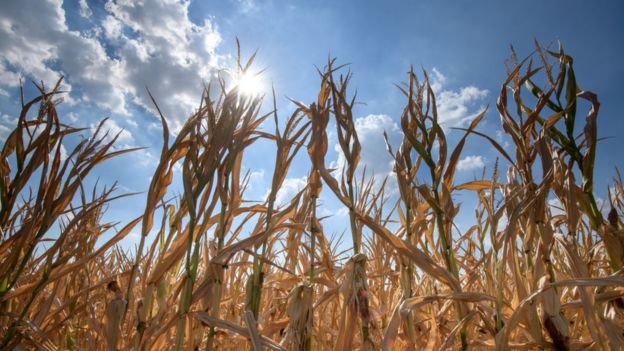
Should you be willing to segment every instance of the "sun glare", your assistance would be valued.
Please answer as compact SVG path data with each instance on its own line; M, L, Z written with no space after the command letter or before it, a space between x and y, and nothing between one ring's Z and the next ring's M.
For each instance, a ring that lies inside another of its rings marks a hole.
M256 96L262 94L264 88L262 80L258 74L252 74L247 72L247 73L242 74L235 80L235 84L238 88L241 94L249 96Z

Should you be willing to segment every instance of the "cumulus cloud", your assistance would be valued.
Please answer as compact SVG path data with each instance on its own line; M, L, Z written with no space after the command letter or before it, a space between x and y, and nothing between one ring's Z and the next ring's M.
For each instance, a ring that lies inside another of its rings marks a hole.
M265 169L261 168L258 170L254 170L249 172L249 177L248 181L247 190L251 190L255 191L259 189L263 188L263 185L265 177ZM257 185L261 185L260 187ZM241 181L242 183L242 178Z
M250 182L250 183L254 182L263 181L264 179L265 174L265 170L261 168L261 169L255 171L251 171L249 176Z
M439 93L442 89L447 80L446 76L441 73L438 69L434 67L430 75L431 80L430 81L432 89L435 93Z
M68 157L69 156L67 150L63 144L61 144L60 147L60 157L61 161L65 161ZM51 153L54 152L53 150Z
M0 141L5 141L8 137L12 130L7 126L0 124Z
M86 0L79 0L79 12L82 17L86 18L90 18L92 15L93 14L91 9L90 9L88 4Z
M457 164L457 170L461 171L465 171L482 169L485 165L485 160L483 156L477 155L469 155L459 160Z
M354 122L355 126L362 149L360 161L358 167L362 169L366 167L368 176L373 174L381 178L389 175L392 170L392 158L386 149L383 134L385 130L388 135L389 141L391 145L396 145L400 143L402 136L399 125L389 116L381 114L371 114L363 117L356 118ZM339 145L335 144L334 148L338 154L338 159L330 164L331 167L336 169L334 176L340 176L345 165L346 160Z
M277 206L283 206L289 203L291 199L307 185L307 175L299 178L294 177L286 178L277 193L275 202ZM270 188L266 193L264 197L265 199L269 196Z
M55 82L61 74L67 77L64 89L71 89L71 97L76 100L93 103L100 107L121 115L128 115L130 107L138 105L152 111L152 105L145 91L147 85L157 99L162 110L172 123L174 129L178 128L184 118L196 108L204 81L209 80L219 59L215 51L221 40L218 30L209 19L200 24L193 23L189 18L188 9L190 3L186 1L155 0L148 3L123 0L106 2L103 11L106 15L98 19L84 1L79 2L81 15L90 18L94 27L90 30L81 32L70 29L60 0L25 0L7 3L0 15L0 85L16 87L20 74L44 81L49 85Z
M481 104L488 94L488 90L479 88L471 85L462 87L458 90L449 90L444 88L448 78L435 68L433 68L431 76L431 84L432 88L436 94L436 102L439 120L443 127L450 127L463 126L474 118L482 109Z

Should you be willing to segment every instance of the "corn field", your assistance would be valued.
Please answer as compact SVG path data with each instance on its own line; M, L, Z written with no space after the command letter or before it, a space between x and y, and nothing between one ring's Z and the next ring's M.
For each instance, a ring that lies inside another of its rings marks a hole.
M0 158L0 350L445 350L624 350L624 184L616 169L605 201L599 201L594 186L594 163L597 155L599 99L576 81L572 58L561 47L550 49L538 45L531 55L520 60L513 51L495 105L504 134L513 142L506 148L478 128L487 111L483 110L464 128L451 130L439 124L435 95L426 72L411 70L396 91L405 99L400 121L403 139L399 145L383 144L394 160L393 179L376 179L359 164L361 148L352 113L356 100L349 69L330 59L319 72L318 95L311 101L291 100L298 107L289 117L274 109L263 115L261 105L277 104L269 97L244 95L221 79L206 87L199 107L176 133L170 133L166 118L161 114L163 148L147 191L143 215L117 227L102 220L106 209L133 194L119 194L116 185L87 188L84 183L99 164L137 150L115 148L118 135L108 135L103 120L93 133L65 124L57 112L61 81L49 90L38 84L39 95L28 101L23 97L17 123L2 147ZM265 199L246 199L249 175L241 170L245 152L262 139L276 145L271 187ZM494 147L499 156L496 166L474 181L458 184L454 179L464 144L477 139ZM321 192L330 194L348 209L346 238L326 233L319 212ZM282 206L275 200L295 157L305 157L309 170L306 187ZM329 132L335 133L346 162L338 171L331 169L327 160ZM461 207L455 200L457 192L471 193L477 200L476 208ZM135 252L123 250L124 239L135 229L141 236ZM474 214L471 226L464 232L454 224L459 212ZM78 145L62 156L61 147L67 137L84 135ZM253 65L253 57L245 63L238 60L238 71L245 72ZM448 132L462 135L454 146L446 142ZM180 194L172 190L175 181L183 185ZM562 205L556 209L548 203L553 197Z

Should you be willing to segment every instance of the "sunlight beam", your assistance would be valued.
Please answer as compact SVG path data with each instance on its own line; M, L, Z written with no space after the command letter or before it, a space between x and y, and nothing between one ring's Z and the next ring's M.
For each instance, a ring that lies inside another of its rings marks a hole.
M248 72L244 72L237 77L234 82L235 85L238 89L241 94L246 96L255 97L262 94L264 91L264 85L262 80L258 74L252 74Z

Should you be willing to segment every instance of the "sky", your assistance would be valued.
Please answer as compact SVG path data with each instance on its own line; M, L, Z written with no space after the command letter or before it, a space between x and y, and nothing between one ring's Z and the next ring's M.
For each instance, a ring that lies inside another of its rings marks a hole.
M25 0L0 2L0 144L14 126L19 107L19 78L25 79L27 96L35 96L29 79L51 85L63 74L66 99L59 108L62 122L93 129L101 118L110 117L105 126L119 134L118 147L146 146L144 150L109 161L93 171L92 179L107 185L119 180L120 192L145 192L157 163L162 131L145 88L149 87L174 131L198 105L203 84L221 69L233 68L238 37L245 57L257 50L256 68L267 70L261 75L266 93L272 83L276 89L278 114L284 118L295 108L288 97L308 103L314 101L319 82L316 67L322 67L329 57L337 57L338 63L349 63L360 104L355 109L356 125L363 146L362 165L380 178L391 174L391 160L385 149L382 134L385 129L394 147L402 140L398 120L405 100L395 85L406 79L410 65L429 71L437 94L440 114L451 140L458 135L449 127L460 127L489 105L485 120L478 129L505 143L495 105L512 44L522 58L532 52L535 39L545 45L560 40L574 58L576 76L582 88L597 93L602 104L598 121L600 142L596 164L598 197L603 197L616 168L624 166L619 151L624 148L623 93L619 86L624 79L624 69L620 59L624 56L623 24L624 2L618 1L364 1L241 0L197 1L154 0L147 1ZM247 152L243 166L252 175L247 199L262 200L271 181L273 157L266 158L273 145L262 141ZM498 154L489 145L473 137L464 149L456 181L467 181L491 170ZM123 223L143 212L145 193L111 204L106 219ZM285 201L304 185L309 164L305 157L297 158L277 199ZM333 216L325 221L325 231L340 232L347 227L346 210L329 196L325 196L319 214ZM470 222L473 212L469 195L458 194L457 201L467 204L457 219L459 225ZM335 134L330 133L329 164L340 164ZM266 100L263 111L271 110L271 103ZM138 240L135 233L128 240Z

